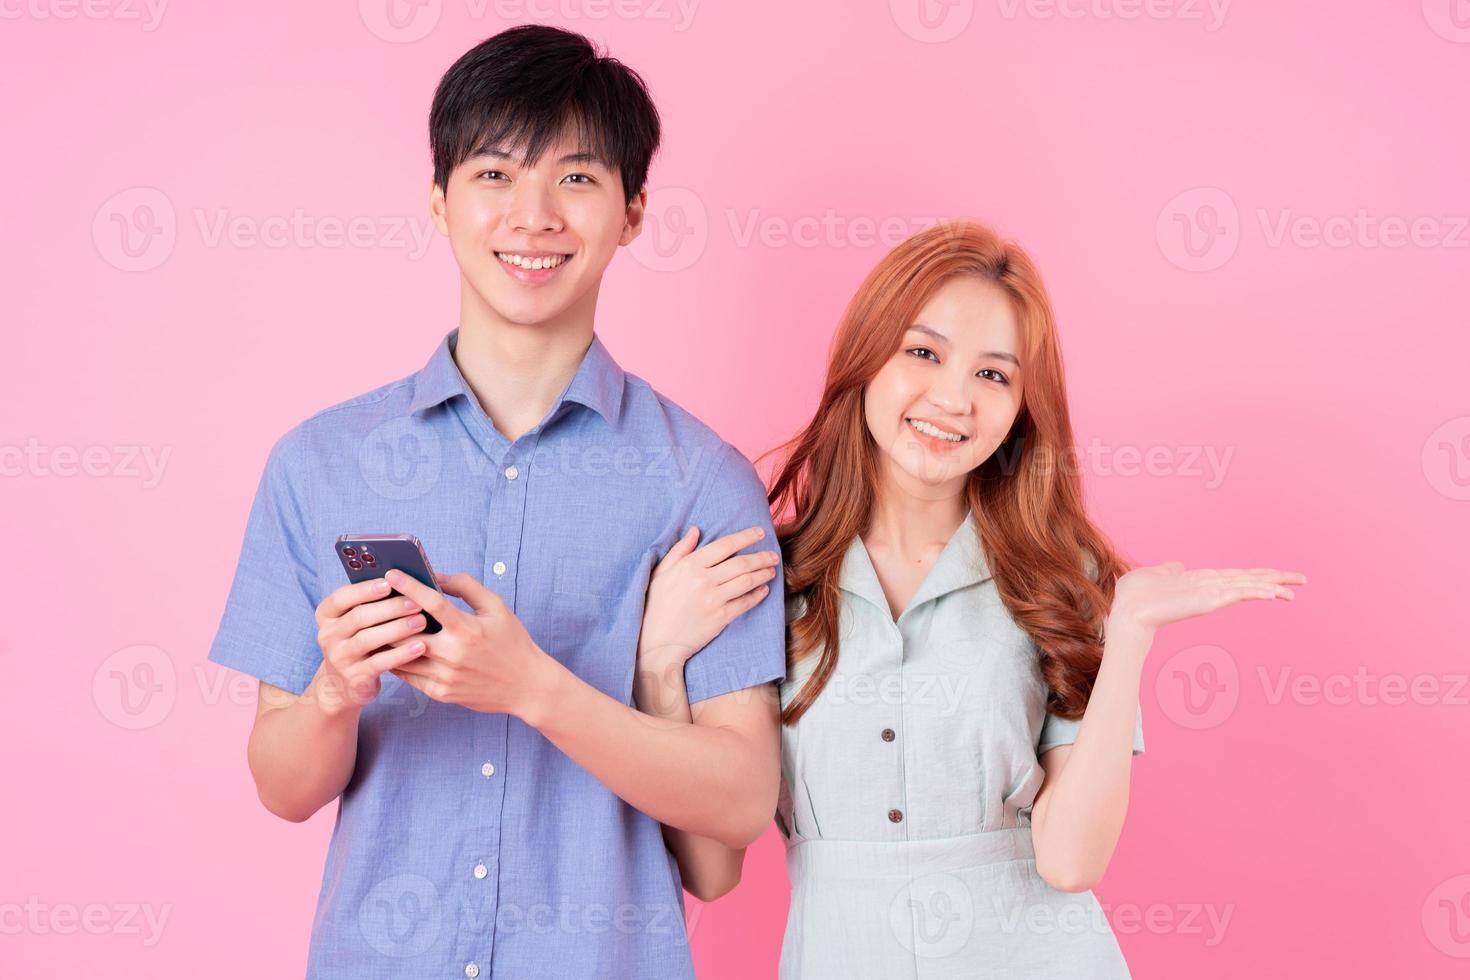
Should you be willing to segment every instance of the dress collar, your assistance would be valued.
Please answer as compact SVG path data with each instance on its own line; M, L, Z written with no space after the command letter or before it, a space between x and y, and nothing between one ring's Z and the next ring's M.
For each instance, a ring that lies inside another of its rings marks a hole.
M984 582L992 577L984 553L977 528L969 511L949 540L915 593L904 613L959 589ZM844 557L839 577L839 588L872 603L891 616L891 611L869 554L860 536L854 536Z

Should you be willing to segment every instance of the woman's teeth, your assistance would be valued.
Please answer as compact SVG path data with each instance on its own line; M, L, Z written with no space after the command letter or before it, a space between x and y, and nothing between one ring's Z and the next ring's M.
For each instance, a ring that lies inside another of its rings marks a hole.
M908 424L921 433L936 438L951 442L958 442L963 441L965 437L957 434L949 433L921 420L907 419Z
M500 260L509 264L532 271L553 268L563 264L570 256L564 255L531 258L514 253L495 253Z

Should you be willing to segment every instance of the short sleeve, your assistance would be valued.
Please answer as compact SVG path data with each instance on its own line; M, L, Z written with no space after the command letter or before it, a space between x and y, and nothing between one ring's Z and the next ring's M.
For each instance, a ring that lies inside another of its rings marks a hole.
M778 563L776 577L769 583L770 591L756 606L728 624L723 631L687 662L684 672L689 703L780 680L785 676L785 601L782 569ZM727 534L753 526L763 526L766 535L744 553L778 549L765 491L754 466L734 448L726 444L710 478L693 506L688 524L700 528L700 546Z
M311 520L298 485L304 474L298 436L290 432L272 448L254 498L228 599L208 659L299 695L305 690L322 662L316 639L315 606L317 579L312 553Z
M1065 719L1048 712L1045 717L1037 750L1038 757L1048 750L1063 745L1069 745L1075 742L1081 723L1080 719L1076 720ZM1144 752L1141 705L1137 712L1133 744L1133 755L1138 755Z

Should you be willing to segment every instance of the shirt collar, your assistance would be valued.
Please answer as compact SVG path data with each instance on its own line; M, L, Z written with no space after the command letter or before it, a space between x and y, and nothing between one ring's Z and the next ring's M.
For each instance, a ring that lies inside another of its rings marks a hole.
M949 540L910 601L905 613L953 591L986 581L992 577L974 520L968 510L965 518ZM855 536L847 549L839 576L839 588L871 602L891 616L891 611L869 554L860 536Z
M594 410L611 424L618 421L626 376L602 343L596 333L573 378L552 409L551 416L566 401L576 402ZM426 364L414 377L414 393L408 411L415 414L460 395L470 398L470 389L453 358L459 331L457 326L443 338Z

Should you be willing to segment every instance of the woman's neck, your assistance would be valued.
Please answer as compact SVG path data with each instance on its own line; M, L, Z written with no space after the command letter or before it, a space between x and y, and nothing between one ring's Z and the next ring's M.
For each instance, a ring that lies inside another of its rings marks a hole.
M909 482L883 474L880 479L868 528L863 538L866 545L914 560L930 557L947 543L966 517L968 509L963 480L951 489L908 486Z

